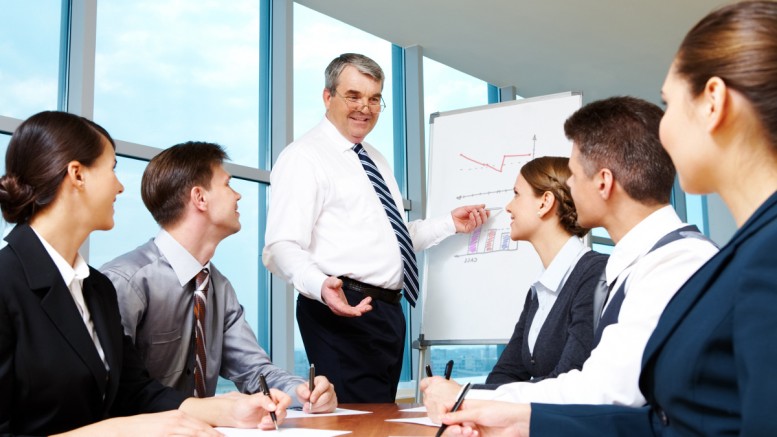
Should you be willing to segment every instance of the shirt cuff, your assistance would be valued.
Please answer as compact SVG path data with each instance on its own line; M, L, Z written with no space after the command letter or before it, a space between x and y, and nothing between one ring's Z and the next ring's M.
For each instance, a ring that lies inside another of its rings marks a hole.
M315 268L310 268L301 275L301 281L294 281L294 286L300 293L309 298L324 303L321 296L321 291L323 283L328 277L327 275Z

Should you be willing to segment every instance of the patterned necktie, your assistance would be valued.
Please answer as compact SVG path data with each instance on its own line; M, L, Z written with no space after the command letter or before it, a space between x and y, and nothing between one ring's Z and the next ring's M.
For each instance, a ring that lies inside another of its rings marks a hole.
M418 268L409 233L404 221L392 197L388 188L377 167L361 144L357 144L352 148L356 153L385 211L397 239L403 263L404 294L411 306L415 306L419 292Z
M593 295L593 329L596 331L603 312L603 309L610 292L610 286L608 286L606 279L606 272L602 271ZM615 281L613 281L614 286Z
M207 369L206 353L205 321L207 296L209 280L209 273L208 269L202 269L195 277L194 306L195 334L195 359L194 378L195 382L194 393L195 397L201 398L206 396L205 381L205 377Z

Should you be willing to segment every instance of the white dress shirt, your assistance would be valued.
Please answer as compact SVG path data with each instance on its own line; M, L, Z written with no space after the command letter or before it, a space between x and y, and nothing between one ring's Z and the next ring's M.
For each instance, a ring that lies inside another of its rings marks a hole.
M327 276L345 276L378 287L397 290L403 288L403 265L396 237L371 183L365 173L358 157L352 149L354 145L344 138L330 121L324 117L321 123L284 149L274 166L271 175L271 201L267 219L266 238L262 259L269 270L290 282L306 297L321 301L321 287ZM425 249L438 243L455 232L452 216L409 222L408 229L416 251ZM378 168L390 191L399 211L403 211L402 196L392 171L384 157L368 143L361 143Z
M617 289L622 281L626 280L625 297L619 313L618 322L605 328L600 341L580 370L572 370L555 378L533 383L520 382L503 385L490 394L482 390L470 391L472 398L483 398L523 403L580 404L612 404L638 407L646 402L638 386L643 350L667 303L692 274L718 251L709 241L693 238L684 238L647 253L663 236L684 225L669 205L654 212L628 232L615 247L605 269L608 284L616 281L613 289Z
M529 351L533 352L535 343L544 323L558 296L558 292L562 289L573 268L577 265L577 261L591 249L584 245L580 238L572 236L564 245L538 279L531 287L531 292L538 300L538 307L531 324L527 338Z
M89 267L81 255L77 253L75 262L75 266L71 266L34 228L30 227L34 232L55 264L69 290L89 334L105 367L106 370L110 370L109 366L106 360L99 338L96 333L89 309L85 302L83 295L83 280L89 276Z

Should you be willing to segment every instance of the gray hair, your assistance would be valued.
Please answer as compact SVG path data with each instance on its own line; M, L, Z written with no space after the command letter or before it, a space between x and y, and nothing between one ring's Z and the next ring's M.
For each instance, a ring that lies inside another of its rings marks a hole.
M353 53L344 53L332 60L325 71L325 87L333 94L339 84L339 77L343 70L348 66L352 66L362 73L367 75L380 82L382 91L384 79L384 73L380 66L373 60L365 55Z

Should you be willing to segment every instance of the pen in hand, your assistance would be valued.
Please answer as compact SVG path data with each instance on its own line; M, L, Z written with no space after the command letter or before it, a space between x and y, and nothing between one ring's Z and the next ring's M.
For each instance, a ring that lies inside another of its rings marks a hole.
M431 366L430 364L426 364L425 369L426 375L431 378L433 375L432 371Z
M455 412L459 409L465 398L467 393L470 388L471 383L467 383L461 390L458 396L456 401L451 410L451 412ZM440 437L444 432L447 429L448 425L442 424L437 432L435 437Z
M259 379L261 389L264 395L271 398L269 388L268 388L264 374L260 374ZM274 425L276 430L278 429L277 417L274 411L270 411L269 413Z
M309 389L310 393L309 404L309 413L312 413L312 394L315 388L315 382L314 384L315 374L315 368L314 364L310 363L309 374Z
M444 372L444 376L446 380L450 380L452 373L454 362L453 360L449 360L446 364L445 370Z

